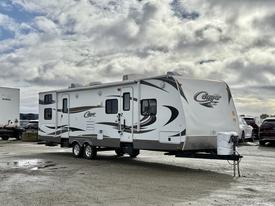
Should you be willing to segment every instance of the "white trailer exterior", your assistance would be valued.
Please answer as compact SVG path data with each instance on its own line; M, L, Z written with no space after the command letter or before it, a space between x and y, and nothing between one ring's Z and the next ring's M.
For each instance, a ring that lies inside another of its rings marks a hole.
M80 155L83 147L85 156L89 155L85 149L88 145L88 152L104 148L115 149L118 154L128 153L132 156L136 156L140 150L173 151L217 151L217 132L238 132L239 123L237 114L229 87L225 82L221 81L187 79L177 75L167 74L167 75L102 84L91 86L44 92L39 93L39 138L48 144L57 143L63 146L72 146L75 157Z
M7 139L10 137L15 137L19 138L18 135L20 135L20 131L19 127L20 123L20 114L19 110L20 104L20 91L21 90L12 88L0 87L0 137L2 137L2 139Z

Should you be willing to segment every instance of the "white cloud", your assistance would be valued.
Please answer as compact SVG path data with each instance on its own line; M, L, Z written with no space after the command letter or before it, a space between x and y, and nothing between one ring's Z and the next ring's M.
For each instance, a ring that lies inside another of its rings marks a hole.
M8 71L0 75L0 79L24 87L24 95L23 99L24 111L31 110L37 101L29 103L37 91L65 87L72 82L86 83L100 79L104 81L119 80L124 73L145 73L149 75L165 73L170 70L175 70L189 77L222 79L226 81L234 88L233 92L241 112L261 113L260 105L266 102L265 113L275 113L272 101L268 94L268 88L273 84L275 77L275 40L274 11L275 1L268 0L264 2L257 0L232 1L194 0L156 0L152 1L146 0L73 0L49 0L45 1L29 0L11 0L12 4L21 6L25 11L38 14L32 21L19 24L13 19L7 16L0 15L0 25L16 33L15 39L6 40L1 42L0 49L1 54L0 59L1 71ZM251 87L261 88L261 93L255 94ZM248 96L251 92L255 96Z
M7 30L14 32L16 32L19 26L13 19L6 15L0 13L0 27L5 28Z

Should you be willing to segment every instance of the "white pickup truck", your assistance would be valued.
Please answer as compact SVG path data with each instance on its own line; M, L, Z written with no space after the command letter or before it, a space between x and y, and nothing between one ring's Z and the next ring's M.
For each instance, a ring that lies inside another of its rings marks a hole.
M20 91L21 90L12 88L0 87L0 136L3 140L7 140L11 137L13 137L20 140L23 130L20 126L20 116L19 112L20 100Z

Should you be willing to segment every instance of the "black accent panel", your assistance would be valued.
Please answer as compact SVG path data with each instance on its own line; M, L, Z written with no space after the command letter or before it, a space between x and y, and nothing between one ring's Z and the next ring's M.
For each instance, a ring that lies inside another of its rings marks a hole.
M145 85L153 87L161 90L167 92L167 91L162 88L155 85L146 81L142 80L141 79L140 83Z
M229 87L226 83L226 88L228 95L228 104L229 104L232 98L232 95Z
M133 142L134 148L137 149L153 150L158 151L175 151L182 150L184 143L184 142L179 143L179 144L161 143L159 141L151 140L144 140L134 139Z
M60 137L51 136L45 135L39 135L38 138L40 140L48 142L55 143L59 144L61 139Z
M171 116L167 123L163 126L165 126L170 123L178 117L179 111L174 107L166 105L163 105L163 106L168 108L168 110L169 108L171 112Z
M171 137L184 136L186 135L186 129L183 130L183 131L175 135L171 136Z
M85 136L87 137L81 136L70 136L69 139L69 143L71 144L75 141L82 145L87 142L91 145L95 146L106 147L115 148L119 148L120 146L120 138L113 138L105 137L101 140L99 140L95 137L97 136Z

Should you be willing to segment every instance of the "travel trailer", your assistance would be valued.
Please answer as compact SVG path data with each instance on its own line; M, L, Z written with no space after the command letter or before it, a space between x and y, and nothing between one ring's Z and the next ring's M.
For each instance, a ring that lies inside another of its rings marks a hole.
M227 84L222 81L188 79L170 72L166 75L151 77L144 77L132 75L123 76L123 81L103 84L97 83L78 87L74 85L70 88L53 91L41 92L39 96L39 138L49 145L59 144L63 147L72 147L73 155L77 157L83 155L87 158L94 158L99 150L114 150L119 157L126 153L135 158L141 150L149 150L169 152L184 151L190 151L217 152L217 133L222 132L239 132L239 121L230 90Z
M14 138L20 139L22 133L22 129L20 127L20 116L19 112L20 98L20 91L21 90L12 88L0 87L0 136L3 140L7 140L11 137L16 137Z

